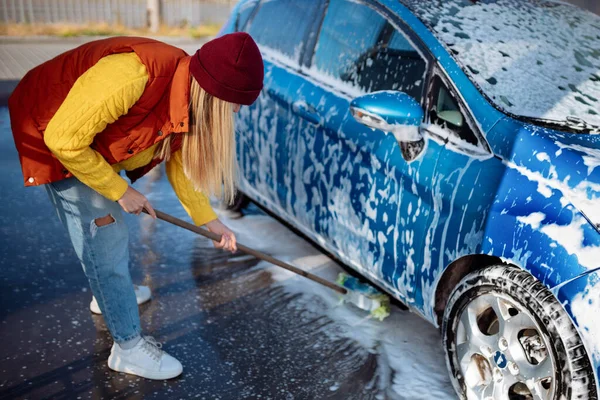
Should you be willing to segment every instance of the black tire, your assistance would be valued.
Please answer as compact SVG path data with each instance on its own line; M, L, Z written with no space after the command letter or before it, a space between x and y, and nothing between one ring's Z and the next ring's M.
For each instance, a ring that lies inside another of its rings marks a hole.
M482 398L484 394L477 391L489 390L489 385L494 385L501 394L506 390L510 400L533 398L525 376L539 368L542 377L547 375L544 371L553 371L554 376L540 379L539 384L548 398L598 400L593 369L581 339L567 313L552 293L529 273L514 266L495 265L470 273L455 287L444 312L442 331L448 369L456 391L462 399ZM498 345L495 349L486 343L497 341ZM472 350L481 349L481 355ZM535 329L522 327L535 326Z
M226 207L227 210L238 213L243 214L243 210L248 206L251 200L243 193L242 192L238 190L235 195L234 200L231 204L227 204Z

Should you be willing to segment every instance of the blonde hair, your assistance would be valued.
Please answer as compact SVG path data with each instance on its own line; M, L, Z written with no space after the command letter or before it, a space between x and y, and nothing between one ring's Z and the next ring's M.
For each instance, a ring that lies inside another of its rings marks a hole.
M198 84L195 79L191 79L189 115L190 113L189 132L183 134L182 153L182 161L185 175L192 183L195 189L209 196L217 196L229 204L233 202L237 177L236 170L236 145L232 104L211 95L202 89ZM171 145L174 135L161 142L155 152L155 156L163 160L169 160L171 153Z

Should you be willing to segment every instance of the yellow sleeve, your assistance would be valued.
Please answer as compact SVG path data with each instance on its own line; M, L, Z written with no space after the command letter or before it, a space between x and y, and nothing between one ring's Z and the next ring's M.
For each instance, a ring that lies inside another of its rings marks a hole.
M171 158L166 164L166 169L168 178L174 190L182 205L197 226L201 226L218 218L211 206L209 199L203 193L196 191L192 184L186 176L183 169L181 150L172 154Z
M139 99L143 93L148 79L146 68L135 53L122 53L104 57L79 77L63 102L47 126L44 136L45 143L50 150L65 167L82 182L110 200L116 201L122 197L128 187L128 183L117 173L99 153L90 148L96 134L102 132L108 124L112 123L127 112Z

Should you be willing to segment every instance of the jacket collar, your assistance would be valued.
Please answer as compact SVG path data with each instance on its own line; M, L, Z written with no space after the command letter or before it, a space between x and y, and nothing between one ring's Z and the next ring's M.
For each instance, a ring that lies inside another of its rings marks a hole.
M171 132L180 133L189 131L189 111L190 89L190 75L189 66L191 58L189 55L180 60L174 75L170 89L169 96L169 120L167 124Z

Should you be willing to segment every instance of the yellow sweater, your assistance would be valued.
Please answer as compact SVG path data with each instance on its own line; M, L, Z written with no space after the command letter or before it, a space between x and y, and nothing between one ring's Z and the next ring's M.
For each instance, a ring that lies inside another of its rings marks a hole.
M45 144L63 165L79 180L110 200L116 201L122 197L129 185L118 173L122 170L132 170L150 163L153 157L155 145L120 163L111 166L101 155L90 147L96 134L102 132L108 125L127 113L143 94L148 78L146 68L135 53L122 53L104 57L91 68L78 78L71 90L47 126L44 137ZM167 176L181 203L196 225L202 225L217 218L207 197L195 189L184 173L180 149L173 154L166 166Z

